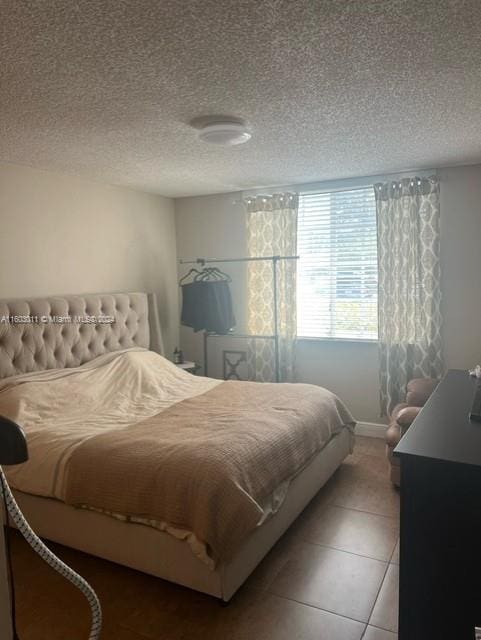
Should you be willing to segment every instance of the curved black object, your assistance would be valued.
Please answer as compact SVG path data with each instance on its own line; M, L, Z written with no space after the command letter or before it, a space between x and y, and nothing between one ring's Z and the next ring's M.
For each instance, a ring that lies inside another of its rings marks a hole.
M13 465L22 463L28 461L28 451L26 439L23 431L19 425L4 416L0 416L0 465Z

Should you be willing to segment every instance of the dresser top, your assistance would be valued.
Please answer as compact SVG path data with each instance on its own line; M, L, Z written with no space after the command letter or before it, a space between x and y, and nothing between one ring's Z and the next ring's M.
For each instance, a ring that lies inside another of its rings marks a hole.
M420 413L394 450L394 455L408 455L425 457L449 462L481 466L481 422L470 421L469 416L478 380L469 376L468 371L456 370L449 370L435 390Z

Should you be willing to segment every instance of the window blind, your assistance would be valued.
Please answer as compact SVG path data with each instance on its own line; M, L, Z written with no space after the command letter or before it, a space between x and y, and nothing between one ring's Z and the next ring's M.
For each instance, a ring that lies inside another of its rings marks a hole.
M310 337L352 339L377 339L377 245L375 196L373 186L351 190L300 194L298 221L298 253L300 257L298 266L297 313L297 332L299 337Z

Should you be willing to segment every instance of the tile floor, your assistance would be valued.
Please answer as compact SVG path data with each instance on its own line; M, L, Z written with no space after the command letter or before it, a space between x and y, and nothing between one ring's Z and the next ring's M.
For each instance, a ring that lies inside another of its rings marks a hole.
M251 640L395 640L397 636L397 611L399 496L389 482L382 439L358 438L356 449L268 555L227 607L221 607L214 599L99 559L57 545L53 547L61 557L89 580L99 595L104 609L103 640ZM88 637L88 609L80 594L37 559L18 536L14 534L12 543L17 599L18 632L22 640L82 640Z

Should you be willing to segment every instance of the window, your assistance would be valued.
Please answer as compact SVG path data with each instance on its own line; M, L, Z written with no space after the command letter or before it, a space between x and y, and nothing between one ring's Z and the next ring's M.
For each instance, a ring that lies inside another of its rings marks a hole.
M373 186L350 190L301 194L299 203L298 224L298 253L300 257L298 268L298 310L297 331L299 337L350 339L377 339L377 259L376 208Z

